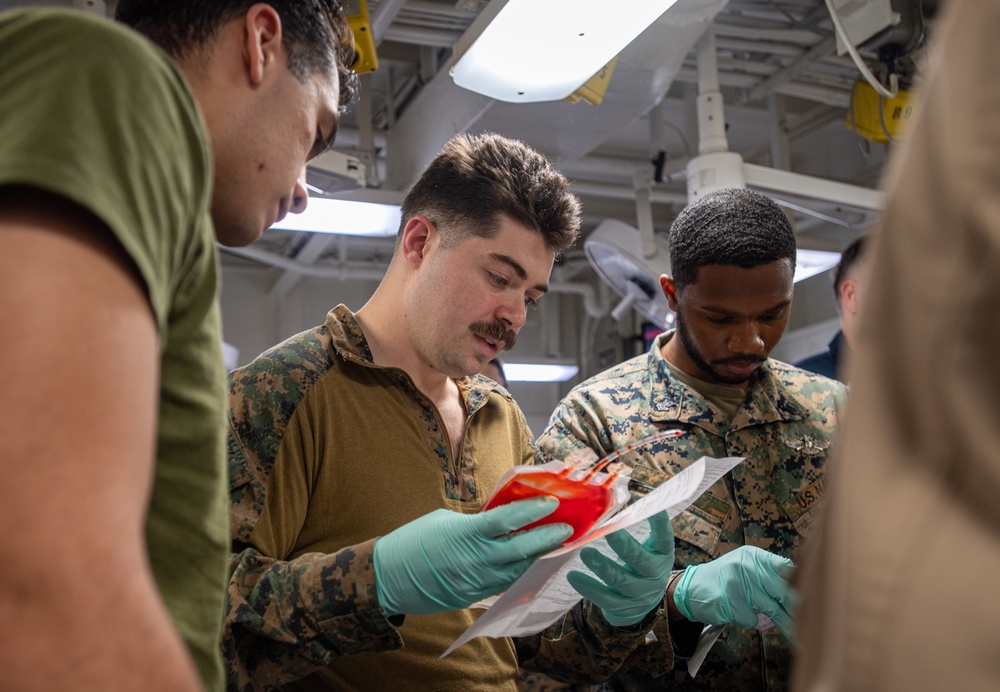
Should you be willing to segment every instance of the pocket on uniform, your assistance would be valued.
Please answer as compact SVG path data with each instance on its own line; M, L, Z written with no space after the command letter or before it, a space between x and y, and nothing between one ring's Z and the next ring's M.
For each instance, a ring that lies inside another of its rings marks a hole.
M709 554L713 556L722 531L721 527L713 524L689 509L683 512L673 519L673 525L676 538L687 542L699 548Z
M722 522L726 517L730 508L728 504L706 493L690 507L672 520L675 538L687 542L709 554L713 554L722 533ZM644 495L671 478L673 474L641 465L635 465L630 478L630 490L639 495Z

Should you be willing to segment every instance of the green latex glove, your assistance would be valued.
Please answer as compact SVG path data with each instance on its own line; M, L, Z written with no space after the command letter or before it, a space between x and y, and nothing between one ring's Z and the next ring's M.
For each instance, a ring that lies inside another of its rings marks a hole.
M376 540L374 551L374 566L379 602L389 615L408 614L430 614L465 608L477 601L504 591L527 570L538 556L556 548L572 534L572 527L562 523L539 526L529 531L510 533L550 514L558 507L558 499L547 497L514 502L479 514L464 514L442 509L427 514Z
M642 545L623 529L607 536L606 541L625 564L619 563L590 546L582 548L580 558L602 581L598 580L583 572L570 571L566 578L576 591L599 607L606 620L614 626L626 626L638 623L663 600L665 587L674 563L674 534L667 512L660 512L649 519L651 533Z
M748 628L758 626L758 612L771 619L790 640L795 636L791 617L797 605L798 597L787 581L796 567L791 560L755 547L743 546L710 562L687 567L674 589L674 601L681 614L690 621L716 625L735 624Z

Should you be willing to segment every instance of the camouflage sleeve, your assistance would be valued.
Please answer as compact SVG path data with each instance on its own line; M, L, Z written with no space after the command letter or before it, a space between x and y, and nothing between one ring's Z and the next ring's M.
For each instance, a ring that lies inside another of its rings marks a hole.
M285 562L265 557L250 547L230 557L231 576L227 593L223 645L229 690L243 692L276 688L326 666L336 657L364 652L378 652L402 647L402 639L378 603L374 575L373 540L332 554L313 553Z
M653 677L658 677L673 668L674 662L664 604L652 610L643 621L633 626L620 628L609 625L598 608L588 601L581 601L558 622L536 635L516 639L515 644L520 666L526 670L540 672L560 682L593 684L605 681L616 673L638 666ZM656 642L667 642L667 646L655 646ZM655 655L650 655L652 648L656 649Z
M238 371L231 376L230 425L227 443L230 489L230 517L234 552L229 561L230 579L226 596L222 648L230 691L248 692L275 688L309 674L329 664L334 658L366 651L376 652L402 647L402 639L378 603L373 564L374 540L329 554L311 553L284 562L256 550L251 538L265 503L265 480L271 473L278 443L287 421L277 413L284 409L273 378L266 379L267 387L258 386L253 376ZM249 406L250 400L267 405ZM242 440L252 440L249 450Z
M613 444L609 436L600 422L599 413L587 406L578 393L571 393L561 402L553 413L545 430L539 435L534 444L536 464L546 463L551 461L565 459L574 449L591 448L600 458L614 450Z

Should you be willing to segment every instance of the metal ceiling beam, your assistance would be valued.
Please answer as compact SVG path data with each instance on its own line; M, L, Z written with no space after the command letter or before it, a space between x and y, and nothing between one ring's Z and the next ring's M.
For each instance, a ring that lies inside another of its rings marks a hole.
M458 133L467 132L493 104L493 99L461 88L455 85L447 69L441 69L434 77L416 96L399 118L396 125L386 136L387 154L392 163L387 168L384 185L393 190L401 190L409 188L438 153L445 143Z
M822 40L814 46L806 50L784 68L775 72L752 88L737 105L742 105L759 100L773 92L780 85L791 81L805 69L820 60L834 53L836 46L836 41L832 36Z
M810 101L845 108L850 105L850 94L848 90L829 87L798 83L793 81L779 85L775 88L774 92ZM719 76L720 84L731 87L751 88L759 82L755 76L736 72L721 71ZM693 83L697 83L697 70L692 67L683 67L677 75L677 81Z
M372 35L377 46L386 35L386 31L393 22L407 0L380 0L375 8L370 14L370 22L372 29Z
M329 234L313 233L295 257L296 261L306 264L314 264L331 243L336 236ZM300 273L286 270L275 282L270 291L271 295L283 296L296 284L301 277Z
M387 28L384 35L384 39L398 42L424 46L444 47L451 48L464 32L408 26L398 24Z

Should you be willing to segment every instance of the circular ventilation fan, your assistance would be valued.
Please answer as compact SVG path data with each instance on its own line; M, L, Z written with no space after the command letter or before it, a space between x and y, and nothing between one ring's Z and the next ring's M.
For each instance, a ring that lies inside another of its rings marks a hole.
M662 328L671 327L674 318L659 283L659 276L669 273L668 249L655 237L656 250L652 257L643 256L640 232L635 228L616 220L608 219L601 222L584 242L584 249L587 259L599 275L622 299L610 314L618 320L631 308Z

